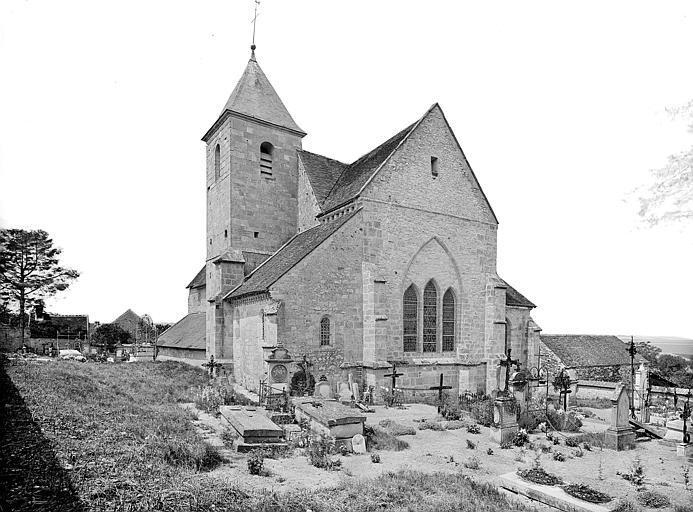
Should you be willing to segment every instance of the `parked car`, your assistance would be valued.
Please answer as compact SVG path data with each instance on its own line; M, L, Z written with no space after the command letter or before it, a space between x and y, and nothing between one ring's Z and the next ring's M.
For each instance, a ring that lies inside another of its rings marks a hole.
M86 357L77 350L71 349L64 349L59 351L59 355L58 357L62 360L74 360L82 362L86 362Z

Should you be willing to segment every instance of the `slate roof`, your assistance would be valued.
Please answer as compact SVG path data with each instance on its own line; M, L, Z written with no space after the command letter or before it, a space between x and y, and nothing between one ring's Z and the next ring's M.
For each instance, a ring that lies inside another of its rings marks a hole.
M568 368L575 368L596 367L630 365L630 356L628 352L628 345L615 336L605 335L549 335L541 334L540 339L561 361ZM636 354L636 363L644 361L640 356Z
M316 198L319 204L323 202L339 177L348 165L330 158L303 150L299 150L299 155Z
M324 213L345 203L357 195L361 189L368 181L375 172L390 156L398 146L408 135L413 129L429 111L423 117L407 127L380 145L351 164L345 167L321 206Z
M205 334L206 328L206 314L202 312L188 314L160 335L157 342L157 346L166 347L206 350Z
M200 270L193 279L185 288L197 288L201 287L206 286L206 278L205 274L206 268L205 264Z
M525 307L532 308L536 308L536 305L531 302L524 296L505 281L503 281L507 287L506 292L506 305L509 306Z
M274 283L309 254L350 219L361 210L356 210L328 222L321 224L296 235L245 278L243 282L224 297L226 299L238 298L248 295L265 292Z
M113 321L112 324L117 324L125 330L130 332L137 328L137 326L140 320L140 317L130 309L128 309L122 314Z
M305 134L295 122L257 62L253 53L241 78L235 86L220 115L224 114L227 110L242 114Z

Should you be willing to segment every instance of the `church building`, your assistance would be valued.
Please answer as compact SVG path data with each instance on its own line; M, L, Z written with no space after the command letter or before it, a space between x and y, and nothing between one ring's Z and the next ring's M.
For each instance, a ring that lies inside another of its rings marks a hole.
M398 386L423 389L438 384L440 373L453 392L482 391L489 393L503 386L505 373L499 364L509 347L525 368L539 343L539 329L529 314L535 306L496 273L498 220L442 110L437 102L407 127L350 164L304 150L301 143L306 133L295 121L257 63L254 45L248 65L217 119L202 139L206 144L207 227L205 265L189 285L189 314L166 333L201 328L204 314L206 359L212 356L232 372L236 383L256 392L261 382L284 385L306 360L316 380L323 376L333 384L346 381L350 373L354 381L378 390L392 384L386 376L397 363Z

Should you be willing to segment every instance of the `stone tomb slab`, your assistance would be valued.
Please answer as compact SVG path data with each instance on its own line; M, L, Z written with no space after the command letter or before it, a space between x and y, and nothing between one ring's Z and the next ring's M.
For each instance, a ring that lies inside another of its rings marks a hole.
M311 429L324 435L336 439L352 438L356 434L363 435L363 425L367 417L356 409L344 405L336 401L299 398L293 401L295 409L296 420L306 419Z
M611 509L603 504L596 504L584 501L571 496L557 486L550 486L531 483L524 480L515 473L507 473L500 476L502 487L516 494L522 495L545 504L551 507L567 512L607 512Z
M248 444L279 443L284 433L282 429L268 418L262 411L256 410L241 409L231 406L222 406L220 409L221 416L225 418L238 433L243 438L243 442Z

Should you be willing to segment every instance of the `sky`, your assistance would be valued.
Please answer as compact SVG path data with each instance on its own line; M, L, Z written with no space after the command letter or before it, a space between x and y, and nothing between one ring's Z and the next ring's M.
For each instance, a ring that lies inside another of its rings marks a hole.
M690 147L692 135L664 110L693 100L693 2L388 1L261 0L256 34L257 60L300 127L307 131L303 148L349 163L420 117L435 101L440 103L498 218L498 274L538 305L532 315L545 333L666 335L692 337L693 225L644 227L638 217L634 191L648 182L650 169L663 166L668 155ZM93 321L110 322L128 308L160 322L175 322L187 312L187 286L205 259L205 144L199 140L216 119L249 60L254 2L250 0L158 1L3 0L0 4L0 224L4 227L45 229L63 250L61 262L82 272L71 288L47 302L53 313L87 313Z

